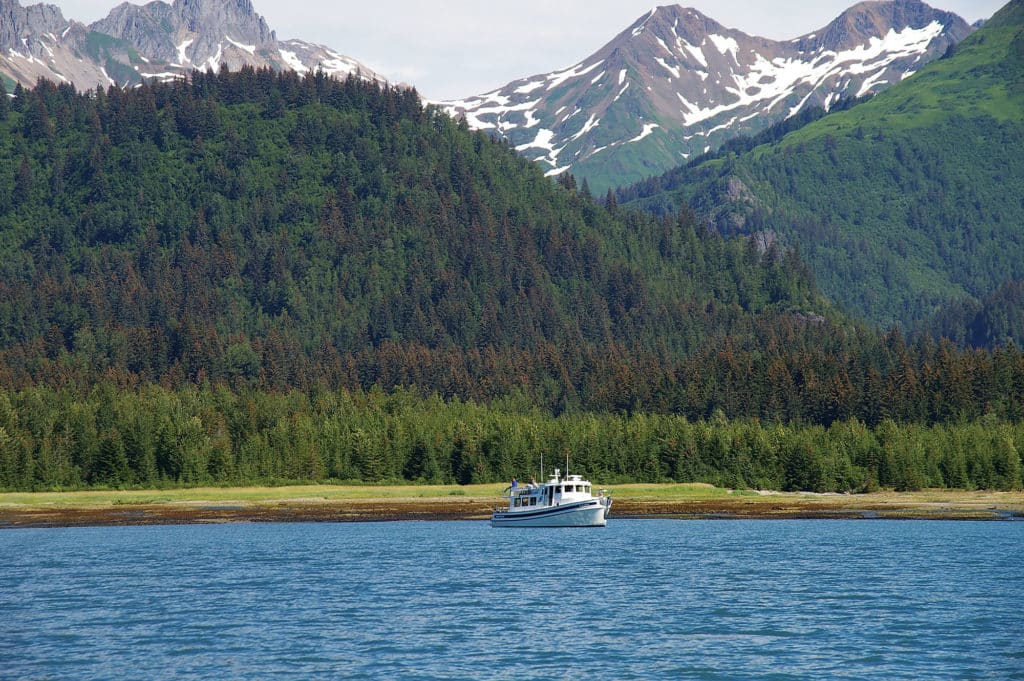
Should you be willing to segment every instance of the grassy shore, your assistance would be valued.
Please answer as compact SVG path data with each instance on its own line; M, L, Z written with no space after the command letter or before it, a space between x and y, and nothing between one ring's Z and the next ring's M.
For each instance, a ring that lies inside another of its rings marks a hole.
M0 494L0 528L25 527L244 522L355 521L451 519L485 519L499 503L504 484L461 486L351 486L313 485L274 487L202 488L171 490L89 491ZM847 518L1024 519L1024 492L996 492L949 490L927 490L916 492L881 492L854 495L728 490L701 484L637 484L613 486L613 517L656 518Z

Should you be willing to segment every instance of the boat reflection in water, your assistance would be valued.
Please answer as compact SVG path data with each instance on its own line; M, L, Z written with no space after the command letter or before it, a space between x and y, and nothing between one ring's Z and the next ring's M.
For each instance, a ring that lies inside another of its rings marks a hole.
M493 527L602 527L606 525L613 499L601 489L594 496L590 481L584 480L578 475L571 475L561 478L559 469L555 469L554 475L542 484L515 485L505 490L509 505L492 513L491 523Z

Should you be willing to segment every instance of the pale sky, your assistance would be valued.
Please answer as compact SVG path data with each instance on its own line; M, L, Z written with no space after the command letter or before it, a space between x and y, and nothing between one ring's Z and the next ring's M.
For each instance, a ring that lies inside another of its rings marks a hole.
M324 45L364 63L394 81L410 82L429 99L454 99L490 91L516 79L563 68L583 60L653 7L652 0L507 0L500 2L477 0L377 0L373 2L342 0L252 0L256 12L262 15L280 39L296 38ZM790 39L822 28L857 0L683 0L680 4L694 8L727 27L776 40ZM1008 0L931 0L930 6L957 13L969 23L989 17ZM48 0L60 7L65 17L89 23L104 17L120 0ZM29 0L20 0L22 5L35 4Z

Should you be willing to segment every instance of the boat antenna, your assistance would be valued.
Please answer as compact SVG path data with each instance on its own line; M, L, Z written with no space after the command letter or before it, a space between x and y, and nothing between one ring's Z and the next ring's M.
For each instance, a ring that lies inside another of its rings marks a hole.
M569 474L569 463L570 455L568 451L566 453L566 478L568 478Z
M540 454L540 479L542 483L544 481L543 464L543 450Z

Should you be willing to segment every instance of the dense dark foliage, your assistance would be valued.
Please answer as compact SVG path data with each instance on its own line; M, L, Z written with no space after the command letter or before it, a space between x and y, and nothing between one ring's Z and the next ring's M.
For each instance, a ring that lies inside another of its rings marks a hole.
M764 324L790 334L791 310L811 310L817 302L806 270L790 254L762 253L745 241L727 241L698 229L690 216L659 219L604 208L564 177L558 187L504 146L423 107L415 92L310 76L247 70L196 75L192 82L76 95L70 88L43 83L14 101L1 148L12 190L1 194L0 379L6 384L85 382L104 376L180 385L208 380L275 388L412 383L447 393L497 395L524 384L534 392L577 393L580 386L548 387L550 381L582 380L583 363L613 364L634 356L683 358L727 334L730 327ZM598 403L572 393L561 399Z
M1012 344L1024 348L1024 279L1007 282L979 301L972 299L951 302L932 317L919 324L914 335L931 335L950 339L961 347L976 347L993 348Z
M821 300L798 252L753 239L728 239L700 227L690 211L657 218L595 200L568 175L554 183L504 145L423 107L415 92L347 80L249 70L198 74L189 82L80 93L44 82L12 99L0 131L0 486L238 482L281 478L491 480L522 470L537 452L571 450L587 470L617 479L699 479L729 484L846 489L883 485L1017 486L1020 472L1005 461L989 471L985 453L961 475L932 475L955 433L997 437L976 423L997 424L1007 453L1021 442L1011 423L1024 421L1024 356L1011 345L993 353L967 353L923 339L909 346L897 332L884 336L846 320ZM877 461L862 461L832 440L837 424L850 424L876 452L916 452L916 434L934 433L944 444L909 468L917 477L901 482ZM814 479L820 457L839 457L839 471ZM747 436L749 459L732 461ZM533 434L517 445L517 428Z

